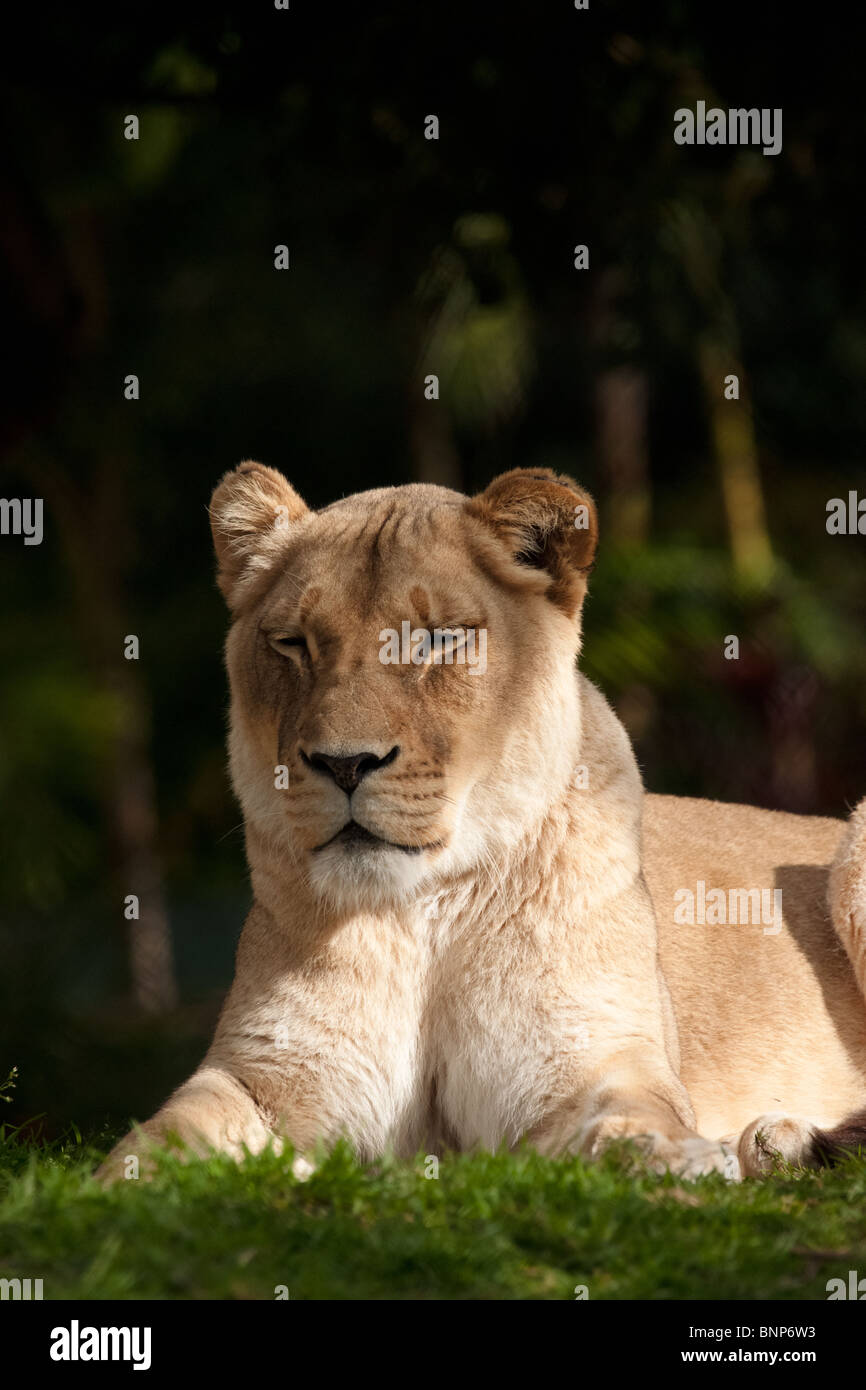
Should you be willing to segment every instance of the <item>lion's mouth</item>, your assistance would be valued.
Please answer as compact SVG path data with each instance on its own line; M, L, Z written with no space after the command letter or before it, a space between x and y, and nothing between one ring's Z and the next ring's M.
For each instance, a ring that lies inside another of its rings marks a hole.
M376 835L354 820L350 820L333 836L321 845L315 847L313 853L317 852L331 845L337 844L349 849L396 849L409 854L416 854L439 847L439 842L434 844L408 845L397 843Z

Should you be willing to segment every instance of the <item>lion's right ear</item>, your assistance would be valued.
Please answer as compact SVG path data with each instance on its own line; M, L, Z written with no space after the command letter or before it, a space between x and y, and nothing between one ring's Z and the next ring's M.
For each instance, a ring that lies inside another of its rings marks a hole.
M209 512L218 568L217 582L230 607L236 607L252 578L271 566L284 546L290 527L309 512L307 506L280 472L253 461L246 461L223 476L212 495Z

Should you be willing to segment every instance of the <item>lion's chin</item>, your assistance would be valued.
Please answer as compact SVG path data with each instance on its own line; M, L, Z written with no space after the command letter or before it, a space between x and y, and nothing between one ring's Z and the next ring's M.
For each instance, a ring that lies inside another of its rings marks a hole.
M340 912L380 912L399 908L417 895L429 872L428 853L424 851L410 852L381 843L373 845L329 844L310 855L309 883L312 889L329 907Z

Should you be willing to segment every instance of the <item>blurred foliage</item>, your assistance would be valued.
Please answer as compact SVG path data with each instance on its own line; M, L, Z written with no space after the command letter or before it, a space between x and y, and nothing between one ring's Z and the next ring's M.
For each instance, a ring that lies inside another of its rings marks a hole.
M606 5L404 7L390 1L348 14L153 5L143 14L117 10L87 24L76 9L47 3L0 56L0 295L9 357L0 381L0 496L46 495L46 537L40 548L0 539L4 616L0 637L0 956L3 972L0 1072L18 1063L17 1118L46 1110L48 1128L148 1110L204 1046L247 901L241 830L224 771L223 610L213 582L205 503L219 474L245 456L283 468L311 504L425 474L424 430L466 491L512 465L547 466L576 475L599 498L603 540L586 610L584 668L621 710L651 787L839 815L866 791L863 538L826 535L825 500L865 486L866 324L859 217L866 114L851 98L859 89L859 49L825 6L802 31L772 6ZM110 668L127 632L141 637L139 730L156 785L159 853L184 1007L156 1025L128 1016L122 856L113 840L111 789L124 722L123 698ZM751 576L737 563L736 460L719 455L718 409L705 368L714 353L738 362L746 397L737 420L754 457L752 526L768 565ZM697 100L784 109L783 153L675 146L672 111ZM630 421L632 444L613 465L599 431L599 383L622 366L645 386L646 414ZM639 492L637 534L604 542ZM425 373L440 375L440 401L423 402ZM123 401L123 378L140 375L141 401ZM273 247L290 246L291 271L274 272ZM590 246L590 271L573 269L575 244ZM740 635L740 661L723 659L725 635ZM140 116L141 139L122 138L127 114ZM427 114L440 116L440 140L423 139Z

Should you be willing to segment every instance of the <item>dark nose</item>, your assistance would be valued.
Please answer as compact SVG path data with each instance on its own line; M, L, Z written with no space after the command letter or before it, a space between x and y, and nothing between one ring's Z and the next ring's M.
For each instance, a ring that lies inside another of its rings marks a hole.
M400 750L396 745L386 756L380 757L371 752L363 752L348 756L333 756L318 751L308 755L301 750L301 758L308 766L333 778L337 785L350 795L368 774L393 762Z

